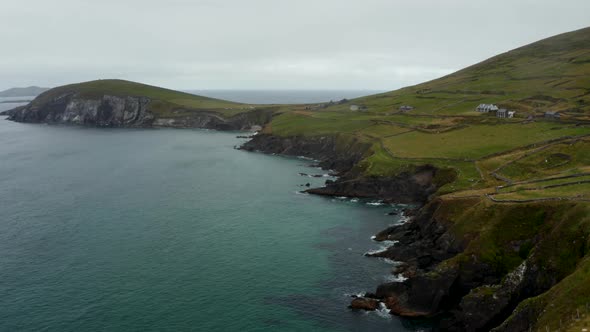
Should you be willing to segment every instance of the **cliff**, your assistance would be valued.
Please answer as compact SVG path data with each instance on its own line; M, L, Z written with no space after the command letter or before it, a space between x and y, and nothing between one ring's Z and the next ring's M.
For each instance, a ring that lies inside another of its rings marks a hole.
M55 88L43 93L27 105L4 112L10 120L20 122L61 124L112 127L155 127L200 128L228 130L241 130L263 125L271 120L274 108L261 108L192 95L137 83L117 80L102 80L71 85Z

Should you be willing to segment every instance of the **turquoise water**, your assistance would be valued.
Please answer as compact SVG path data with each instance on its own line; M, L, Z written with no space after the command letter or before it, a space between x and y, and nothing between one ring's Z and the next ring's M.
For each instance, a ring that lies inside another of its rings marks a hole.
M394 208L298 194L302 184L309 182L319 186L325 179L301 177L298 172L320 174L324 171L309 167L306 161L239 151L232 148L241 142L235 134L195 130L157 130L101 129L22 124L5 121L0 117L0 311L0 331L236 331L400 331L409 330L397 318L375 313L358 313L347 310L348 294L374 289L377 284L386 280L390 266L384 261L362 257L362 253L379 247L369 239L372 234L398 220L384 214Z

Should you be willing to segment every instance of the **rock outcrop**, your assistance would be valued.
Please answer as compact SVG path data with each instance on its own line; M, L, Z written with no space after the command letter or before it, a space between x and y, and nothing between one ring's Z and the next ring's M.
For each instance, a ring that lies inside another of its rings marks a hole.
M368 177L351 175L346 175L334 182L327 183L325 187L309 189L306 192L318 195L331 196L341 196L379 199L385 202L400 203L422 203L426 202L429 196L435 192L437 188L432 181L438 169L430 166L423 166L411 173L406 172L393 177Z
M143 97L122 97L105 95L98 99L85 99L79 98L73 93L68 93L49 100L42 103L33 101L29 105L9 111L9 120L20 122L41 123L70 124L116 127L150 127L154 121L154 116L147 108L150 100Z
M359 310L373 311L378 309L379 307L379 301L375 299L362 297L357 297L351 301L349 308Z
M284 137L265 134L257 135L251 140L243 145L241 149L249 151L257 151L269 154L278 154L292 156L301 156L314 159L319 161L319 166L325 169L334 170L341 173L350 171L363 157L370 147L367 143L361 142L353 138L346 138L335 136L316 136L310 137L300 136Z

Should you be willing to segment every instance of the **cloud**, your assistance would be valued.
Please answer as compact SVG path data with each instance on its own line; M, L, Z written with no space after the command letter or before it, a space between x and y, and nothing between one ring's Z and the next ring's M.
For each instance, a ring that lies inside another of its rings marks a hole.
M256 88L326 88L391 89L435 78L497 54L551 35L583 27L588 24L587 13L590 9L590 2L584 0L540 1L426 0L413 1L373 0L356 1L312 0L228 0L202 1L106 0L102 1L76 0L21 0L4 3L0 16L0 39L3 45L0 55L0 89L18 85L55 85L98 78L118 77L181 89Z

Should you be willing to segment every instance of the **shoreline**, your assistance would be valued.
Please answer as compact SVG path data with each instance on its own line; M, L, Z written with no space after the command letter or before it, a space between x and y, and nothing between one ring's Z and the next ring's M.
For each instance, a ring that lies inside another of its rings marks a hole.
M395 278L376 286L375 291L366 291L362 297L351 298L350 307L354 310L363 310L385 312L417 322L431 321L439 330L458 331L486 330L507 332L535 325L540 312L537 306L520 308L523 301L543 294L567 276L543 270L543 256L534 252L519 265L508 270L501 270L480 259L481 252L468 253L467 249L471 239L455 232L452 227L459 215L455 213L471 206L482 205L487 209L495 210L506 218L528 211L532 214L548 207L538 203L522 204L517 208L471 197L442 197L434 195L439 188L455 178L442 171L438 177L438 169L431 165L423 165L392 177L367 177L357 167L371 147L355 138L334 136L301 136L283 137L259 133L237 148L241 150L317 161L313 166L328 171L337 178L333 180L328 179L323 187L306 189L303 193L323 196L378 200L384 203L416 204L417 208L408 210L408 221L402 224L389 227L373 235L373 241L392 244L385 249L367 256L395 262L391 272ZM558 239L537 239L533 246L549 245ZM543 278L553 280L549 283L539 283ZM221 131L233 131L226 128L214 128Z
M374 291L368 290L361 296L352 297L349 308L356 311L383 311L418 323L428 321L439 330L452 331L511 331L534 326L539 312L520 309L520 304L527 299L543 294L559 282L551 271L542 271L543 256L534 252L515 268L507 271L501 270L478 258L479 253L468 254L470 239L457 236L453 228L457 214L454 210L485 204L509 218L518 213L518 208L486 202L481 202L479 198L468 197L458 198L438 197L434 194L442 183L436 181L437 168L427 165L416 169L413 173L407 172L393 178L366 178L354 168L362 154L355 145L340 144L332 137L279 137L262 134L254 137L239 148L246 151L289 156L305 156L321 161L317 164L324 169L337 169L339 176L337 180L327 182L324 187L307 189L306 193L324 196L375 199L388 203L413 203L418 207L407 210L407 222L386 228L371 237L374 242L388 244L384 250L366 254L366 256L395 262L391 270L392 280L378 285ZM544 206L532 204L524 206L524 210L539 211ZM555 280L549 284L537 282L544 277ZM511 315L516 309L519 314Z

